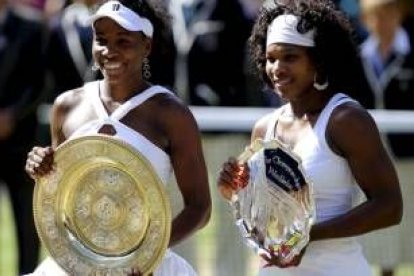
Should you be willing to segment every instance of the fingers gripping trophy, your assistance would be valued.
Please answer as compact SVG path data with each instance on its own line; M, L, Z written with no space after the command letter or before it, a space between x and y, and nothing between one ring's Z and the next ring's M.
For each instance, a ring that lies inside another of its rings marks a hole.
M311 183L307 180L301 167L300 159L277 140L264 141L258 138L239 156L237 162L245 168L240 175L245 174L245 181L236 181L236 189L229 202L233 209L236 223L241 234L247 244L260 254L272 254L278 256L282 262L288 263L307 246L309 239L309 232L315 217Z

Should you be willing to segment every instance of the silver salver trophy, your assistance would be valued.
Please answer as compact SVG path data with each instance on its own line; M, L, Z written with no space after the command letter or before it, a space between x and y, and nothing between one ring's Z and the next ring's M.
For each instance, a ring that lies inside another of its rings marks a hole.
M247 148L238 158L239 162L247 163L249 170L249 181L247 185L236 192L231 199L231 205L234 211L236 222L242 236L248 245L254 249L258 254L273 252L284 262L288 262L302 250L309 242L309 232L315 217L315 209L312 194L312 185L304 175L299 158L290 151L277 140L265 141L258 139Z

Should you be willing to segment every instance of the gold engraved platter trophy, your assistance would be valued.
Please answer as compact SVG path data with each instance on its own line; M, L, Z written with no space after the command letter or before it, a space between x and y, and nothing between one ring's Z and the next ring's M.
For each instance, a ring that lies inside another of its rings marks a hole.
M147 159L128 144L109 136L101 135L93 135L68 140L57 148L54 155L55 169L48 175L36 180L34 196L34 215L36 227L41 240L51 256L69 275L125 275L131 272L132 268L140 270L141 275L149 275L161 261L169 242L171 227L171 213L169 199L163 184Z
M247 164L249 172L249 183L234 193L230 202L235 216L236 224L245 242L259 254L271 252L279 257L283 262L288 263L309 243L309 232L315 217L315 210L312 192L312 185L305 176L299 158L285 146L277 140L264 141L258 138L239 156L238 161Z

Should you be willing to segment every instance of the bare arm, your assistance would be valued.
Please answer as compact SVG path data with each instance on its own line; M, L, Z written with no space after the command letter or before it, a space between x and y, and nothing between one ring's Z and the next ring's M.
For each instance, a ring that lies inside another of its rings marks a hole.
M50 120L50 129L52 140L52 146L43 147L35 146L28 154L26 162L25 169L31 178L35 179L42 176L47 175L53 169L54 159L54 151L58 145L62 143L65 139L62 130L62 124L64 120L65 116L65 110L68 108L64 108L65 104L64 104L66 96L63 94L55 100L52 108Z
M182 211L173 219L172 232L170 243L171 246L188 237L197 230L205 226L209 220L211 211L211 200L206 166L201 145L201 137L195 120L188 108L180 105L178 108L174 108L169 113L168 118L168 135L170 138L170 155L178 186L183 197L184 207Z
M50 129L52 145L53 149L54 149L66 140L66 138L63 132L63 123L69 110L68 99L70 97L69 93L64 93L57 97L54 102L51 113Z
M346 213L333 219L314 225L311 231L311 240L345 237L360 235L374 230L398 224L402 216L402 197L396 172L391 160L384 148L377 128L371 116L363 109L354 105L347 105L336 108L327 127L328 140L334 149L347 159L355 179L367 197L367 201L363 203Z

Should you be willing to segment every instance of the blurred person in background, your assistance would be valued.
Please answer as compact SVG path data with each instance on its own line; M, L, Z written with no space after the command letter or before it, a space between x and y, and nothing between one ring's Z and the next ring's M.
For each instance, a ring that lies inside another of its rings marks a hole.
M403 20L403 16L399 0L361 0L362 21L370 34L361 46L361 55L363 62L366 76L374 94L374 101L370 108L397 110L414 110L414 48L413 38L402 25ZM395 134L388 134L387 138L391 150L395 157L400 158L405 158L414 157L413 134L406 134L399 133Z
M27 18L25 19L41 22L44 20L44 10L46 3L49 0L13 0L15 1L11 1L11 3L15 12L17 13L22 17Z
M209 106L242 106L247 105L245 66L245 51L247 38L251 29L252 21L247 12L252 10L247 5L243 6L238 0L169 0L170 11L174 19L173 24L173 31L175 44L177 51L177 58L175 86L181 98L192 105Z
M0 0L0 151L4 160L0 172L0 179L6 186L10 196L17 234L18 270L19 275L33 270L37 265L39 253L39 241L34 225L32 203L33 185L23 170L27 153L32 147L35 142L35 135L37 127L36 106L42 87L44 67L43 62L43 27L39 22L20 17L12 8L12 2L7 0Z
M92 71L93 64L91 51L92 43L92 28L90 24L89 19L98 0L72 0L57 14L49 20L49 35L46 49L47 57L47 75L48 79L47 92L47 101L52 102L56 96L65 91L80 86L86 81L91 81L96 79L98 71Z
M49 18L50 18L60 12L68 0L16 0L12 1L13 9L22 16L36 21L40 21L47 22Z
M364 65L365 75L373 91L373 100L369 108L392 110L414 110L414 45L413 34L408 32L403 23L405 19L400 0L360 0L361 20L368 32L368 36L361 46L361 57ZM384 139L388 145L388 149L398 163L397 167L403 196L405 200L403 221L399 226L375 233L368 237L364 237L363 242L369 258L381 267L383 275L392 275L395 268L401 263L414 261L414 242L412 238L412 230L414 226L414 205L411 199L414 194L414 185L412 173L414 166L414 133L394 133L384 133ZM378 240L382 241L379 245Z
M414 36L414 1L412 0L401 0L402 2L402 6L404 18L403 23L403 27L409 32L410 36Z
M337 7L346 13L355 31L355 34L357 43L361 43L366 37L367 36L367 32L363 26L362 22L360 20L360 12L359 1L361 0L333 0Z
M47 0L44 7L44 13L47 31L45 64L46 64L45 84L42 95L42 107L39 112L48 112L47 106L50 105L57 96L64 91L80 86L86 81L96 80L99 74L97 70L92 70L93 63L90 49L92 46L92 28L88 21L98 0L76 0L60 1L59 5L55 0ZM50 144L49 126L48 123L41 123L39 127L38 137L42 144Z

